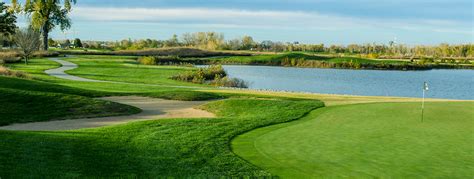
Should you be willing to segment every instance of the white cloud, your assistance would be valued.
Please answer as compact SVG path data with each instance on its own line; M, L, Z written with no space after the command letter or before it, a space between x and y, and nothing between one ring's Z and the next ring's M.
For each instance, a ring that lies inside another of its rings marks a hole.
M72 14L73 19L77 20L94 21L111 21L138 22L199 25L208 25L213 27L228 28L268 28L285 30L286 29L330 30L345 30L371 28L383 29L383 28L404 30L425 31L467 34L472 34L472 28L465 23L453 21L430 19L412 20L392 19L381 19L357 18L323 14L311 12L293 11L242 10L234 9L185 8L131 8L87 7L76 7Z

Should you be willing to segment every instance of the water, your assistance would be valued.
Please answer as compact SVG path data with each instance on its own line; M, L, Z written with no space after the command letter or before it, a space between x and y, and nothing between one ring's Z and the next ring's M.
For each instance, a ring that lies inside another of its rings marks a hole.
M230 77L234 77L242 79L250 83L249 89L285 90L290 91L335 94L341 94L371 96L389 96L412 97L421 97L423 84L426 80L429 84L430 89L425 96L431 98L462 99L474 100L474 70L440 70L418 71L398 71L364 70L328 69L304 68L271 67L265 66L247 66L225 65L224 67Z

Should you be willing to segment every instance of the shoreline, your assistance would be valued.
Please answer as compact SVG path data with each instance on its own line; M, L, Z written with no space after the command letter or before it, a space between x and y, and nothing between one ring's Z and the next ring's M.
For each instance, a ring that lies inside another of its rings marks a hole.
M339 105L350 104L367 103L382 102L421 102L423 98L408 97L386 96L363 96L357 95L335 94L314 93L308 92L282 91L272 90L258 90L254 89L232 88L224 88L220 87L222 88L199 90L197 91L208 92L217 92L233 94L239 93L242 94L256 94L265 96L282 97L289 97L303 99L311 99L320 100L326 103L327 106ZM474 102L474 100L453 99L431 98L425 98L425 102Z

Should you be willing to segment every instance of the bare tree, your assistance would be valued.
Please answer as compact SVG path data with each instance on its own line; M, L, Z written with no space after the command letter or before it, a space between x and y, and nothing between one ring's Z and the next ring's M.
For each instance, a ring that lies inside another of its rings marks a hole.
M17 30L17 31L14 35L14 39L17 46L21 48L23 57L25 60L25 64L28 64L28 61L31 56L34 52L39 50L41 43L40 36L41 38L41 33L38 31L31 28L23 28L25 29Z

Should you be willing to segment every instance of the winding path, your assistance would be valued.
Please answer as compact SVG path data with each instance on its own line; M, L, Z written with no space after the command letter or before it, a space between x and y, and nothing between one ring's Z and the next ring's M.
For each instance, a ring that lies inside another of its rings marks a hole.
M143 111L138 114L126 116L119 116L81 119L52 121L25 123L13 124L11 125L0 127L0 130L29 131L51 131L70 130L87 128L91 128L121 124L133 121L139 121L160 119L169 118L208 118L215 117L215 115L209 112L195 108L195 107L206 103L209 101L184 101L166 100L148 97L130 96L122 96L120 97L112 97L98 98L101 100L111 101L128 105L134 106L141 109ZM65 71L78 68L77 64L55 58L50 60L60 63L62 66L55 69L46 70L45 73L49 75L68 80L88 82L109 82L107 81L93 80L79 77L67 74ZM119 82L111 82L114 83L121 83Z
M53 69L47 70L44 72L47 74L58 78L76 81L93 82L104 82L104 81L89 79L84 78L71 75L70 75L64 72L66 71L78 68L78 65L71 62L65 61L66 60L61 60L57 58L51 58L50 60L54 61L62 65L61 67Z

